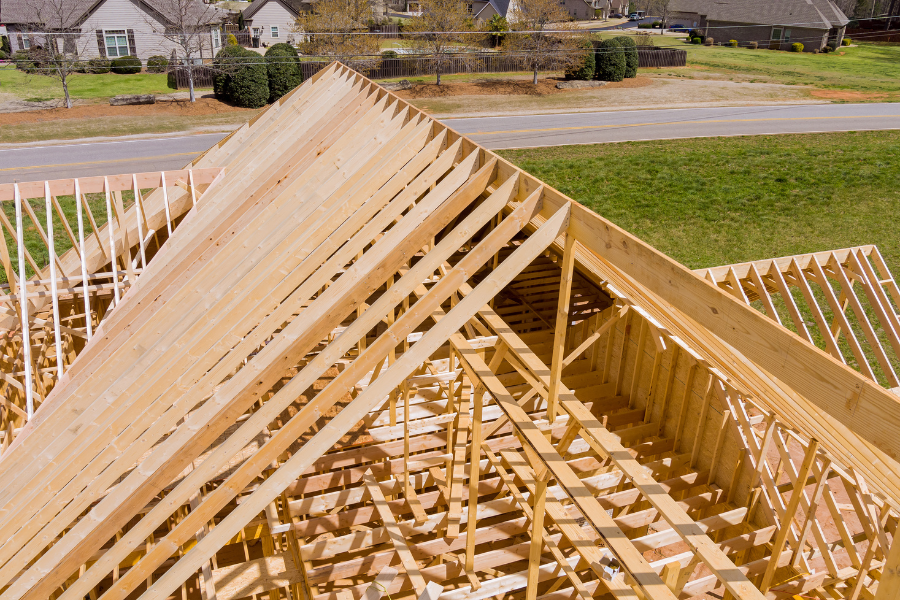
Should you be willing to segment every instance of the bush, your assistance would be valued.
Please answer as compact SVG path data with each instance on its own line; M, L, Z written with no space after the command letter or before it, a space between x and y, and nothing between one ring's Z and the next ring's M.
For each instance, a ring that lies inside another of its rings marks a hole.
M399 56L395 51L391 50L386 50L381 53L382 60L383 59L395 59Z
M624 49L626 65L624 78L634 78L637 74L639 59L637 51L637 43L630 37L624 36L620 36L612 39L618 42L620 46Z
M73 65L73 69L78 73L89 73L89 61L76 61Z
M9 40L7 36L0 36L0 50L8 57L11 53L11 48Z
M756 41L752 42L749 42L746 47L749 49L758 49L758 42L754 42Z
M226 45L233 46L237 46L239 45L235 35L233 33L229 33L226 39Z
M793 43L791 46L791 52L803 52L804 48L804 44L797 42L799 43Z
M614 39L609 39L601 42L597 47L595 53L595 61L596 65L595 78L600 80L616 82L621 81L625 78L626 65L626 60L624 48Z
M112 72L125 75L141 73L142 65L141 60L134 56L125 56L112 60L111 67Z
M826 54L832 51L833 51L831 47L826 45L826 46L820 49L821 53L825 53Z
M16 70L17 69L27 73L33 73L37 72L39 65L28 51L24 50L20 50L15 52L12 58L15 63Z
M829 41L826 47L832 52L837 50L838 46L835 40L830 42Z
M852 42L853 41L849 38L846 37L842 39L841 45L843 46L847 46L851 45Z
M729 40L729 42L727 44L728 46L736 48L737 46L738 48L738 41L736 40Z
M651 23L652 28L661 28L662 26L662 22L660 21L655 21Z
M87 70L90 74L102 74L109 73L111 69L111 64L109 60L104 58L94 58L88 61Z
M216 97L226 100L238 106L252 108L258 108L263 106L267 103L269 96L268 76L267 65L261 62L259 54L238 46L225 46L216 54L215 65L219 71L214 79L214 90Z
M566 80L583 80L585 81L593 79L595 73L596 65L595 56L592 45L588 45L589 50L585 53L580 63L570 66L565 73Z
M702 36L698 36L691 38L691 43L699 45L700 44L702 44L703 40Z
M688 34L688 38L691 39L695 37L697 37L702 36L702 32L700 30L696 29L691 29Z
M704 45L708 46L712 46L714 43L714 38L710 37L705 37L703 41Z
M648 23L639 23L637 27L640 29L650 29L652 28L652 24Z
M5 60L8 58L8 54L5 51L1 50L0 51L0 60Z
M147 70L151 73L162 73L167 71L169 63L168 59L164 56L158 55L150 57L147 61Z
M290 44L284 43L272 45L265 53L269 92L268 103L274 102L302 83L302 72L298 55L295 49Z

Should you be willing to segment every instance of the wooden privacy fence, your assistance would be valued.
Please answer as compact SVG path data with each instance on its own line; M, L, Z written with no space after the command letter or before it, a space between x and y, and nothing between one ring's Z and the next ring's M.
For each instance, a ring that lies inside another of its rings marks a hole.
M642 46L638 48L639 68L680 67L686 66L687 51L681 50L666 48L660 48L649 46Z
M499 73L528 71L524 55L492 53L480 53L463 56L440 59L445 63L441 74L472 73ZM376 69L365 69L360 61L346 61L347 66L356 70L364 71L371 79L381 79L416 76L435 72L432 67L436 59L423 57L401 57L382 59ZM332 61L327 57L314 57L318 60L303 61L302 66L304 81L326 67Z
M194 88L212 88L214 80L214 71L208 67L196 66L193 70ZM168 87L174 89L189 89L189 76L186 68L178 67L168 72Z

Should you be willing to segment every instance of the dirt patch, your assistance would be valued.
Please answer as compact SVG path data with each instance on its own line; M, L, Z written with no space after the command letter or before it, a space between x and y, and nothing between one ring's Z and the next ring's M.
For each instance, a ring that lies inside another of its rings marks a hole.
M458 96L545 96L571 93L570 89L557 89L556 84L564 80L560 78L546 78L537 80L539 84L535 85L529 80L506 80L490 79L468 82L446 82L439 86L435 84L417 84L411 89L396 92L398 96L405 99L442 98ZM606 84L605 88L637 88L652 85L652 80L647 77L638 77L620 82Z
M105 104L95 104L76 106L71 109L61 108L0 114L0 126L63 120L109 117L145 117L178 116L189 117L238 112L253 112L257 109L245 109L229 105L210 97L201 97L194 103L184 100L164 100L152 105L112 106Z
M814 89L810 91L810 95L817 98L840 101L874 101L886 99L890 95L881 93L870 93L841 90Z

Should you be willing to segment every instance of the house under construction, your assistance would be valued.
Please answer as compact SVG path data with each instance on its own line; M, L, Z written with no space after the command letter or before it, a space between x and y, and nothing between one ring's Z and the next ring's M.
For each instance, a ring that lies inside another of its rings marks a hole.
M0 342L0 600L88 599L431 600L671 600L678 598L900 599L900 398L891 390L900 386L900 291L876 247L867 246L692 271L336 62L179 171L0 185L3 284Z

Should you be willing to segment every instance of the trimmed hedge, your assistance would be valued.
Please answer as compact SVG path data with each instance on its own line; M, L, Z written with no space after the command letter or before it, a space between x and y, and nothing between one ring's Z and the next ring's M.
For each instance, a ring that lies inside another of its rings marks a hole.
M692 38L691 39L691 43L698 45L702 44L703 40L702 36L697 36Z
M591 50L585 53L581 62L568 68L565 73L566 80L591 80L594 76L596 68L595 54L592 45L587 45Z
M302 83L302 74L299 57L295 49L287 43L281 43L271 46L265 53L269 93L268 103L274 102Z
M609 39L600 42L595 51L595 59L596 65L595 78L599 80L616 82L621 81L625 78L626 66L626 54L624 49L616 39Z
M753 42L749 42L746 47L749 49L758 49L758 42L754 41Z
M87 67L87 71L92 74L102 74L109 73L111 69L111 64L109 60L104 58L93 58L88 61Z
M256 108L262 107L267 103L269 96L268 75L266 65L259 54L238 46L225 46L217 54L214 60L215 67L218 71L214 78L214 94L219 98L241 107Z
M791 52L803 52L804 48L804 44L797 42L799 43L793 43L791 46Z
M0 39L0 50L8 56L11 54L11 48L9 40L7 36L2 36Z
M141 60L134 56L124 56L112 60L111 65L112 72L125 75L141 73L142 65Z
M853 41L849 38L846 37L842 39L841 45L843 46L847 46L851 45L852 42Z
M731 47L738 47L738 41L736 40L729 40L728 44L727 45Z
M384 50L386 51L382 51L381 56L382 59L395 59L399 57L399 56L396 51L392 50Z
M614 38L624 50L626 65L624 78L636 78L639 64L639 60L636 43L633 38L626 36L621 36Z
M164 56L158 55L150 57L147 62L147 70L151 73L162 73L167 71L169 63L168 59Z
M713 46L715 41L714 38L710 37L706 36L703 41L704 45L709 46Z

